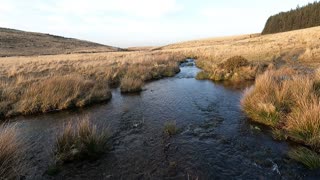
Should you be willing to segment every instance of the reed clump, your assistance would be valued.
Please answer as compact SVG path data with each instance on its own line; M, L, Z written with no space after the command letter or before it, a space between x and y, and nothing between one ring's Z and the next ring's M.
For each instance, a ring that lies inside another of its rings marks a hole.
M27 166L24 160L24 156L25 156L24 152L27 148L26 144L18 137L18 131L16 127L17 126L9 125L0 125L0 179L19 179L23 176L26 171Z
M121 92L125 93L134 92L140 92L142 89L143 84L144 84L143 80L139 79L140 78L136 78L125 76L127 77L125 77L121 80L121 84L120 86Z
M288 152L289 157L303 164L309 168L313 170L313 169L317 169L320 168L320 155L315 152L312 151L307 148L303 147L299 147L299 148L294 149Z
M296 70L289 68L283 68L278 70L267 71L262 75L257 78L254 87L245 92L241 102L244 111L252 120L272 127L279 130L287 137L292 140L306 145L319 152L320 148L320 99L318 86L319 78L319 70L318 70L311 74L302 73Z
M198 79L210 79L216 81L237 81L254 80L257 75L263 72L268 68L268 64L258 63L250 63L248 60L241 56L235 56L230 58L229 58L224 61L221 62L216 64L211 64L208 69L208 67L204 67L204 71L199 73L197 76ZM208 66L208 64L204 64L203 66Z
M176 121L169 121L165 123L164 126L164 133L169 136L173 136L173 135L177 134L178 129L177 128Z
M62 163L69 162L77 160L96 159L107 150L107 144L109 137L110 139L110 134L109 130L105 128L98 130L96 125L92 124L88 118L80 119L74 126L70 123L67 124L62 131L62 132L57 138L55 145L55 158L57 163Z

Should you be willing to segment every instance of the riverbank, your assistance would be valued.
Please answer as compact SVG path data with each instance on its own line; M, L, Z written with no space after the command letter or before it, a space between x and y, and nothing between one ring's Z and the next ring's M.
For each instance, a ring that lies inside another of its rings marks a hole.
M1 118L6 118L21 115L27 115L39 113L43 113L86 106L92 104L107 101L111 99L110 87L120 87L124 93L141 91L144 83L151 80L174 76L179 70L179 63L184 59L182 55L170 53L134 52L116 52L113 53L79 54L30 57L18 57L0 58L1 65L0 72L2 74L0 86L0 114Z
M277 70L267 71L256 79L255 85L251 89L247 90L241 102L244 112L254 121L267 125L274 129L273 134L276 139L283 140L287 140L288 139L297 143L305 145L312 149L315 153L310 152L303 149L299 149L299 157L292 155L291 156L297 160L312 168L320 168L320 162L316 159L320 159L320 155L316 154L320 152L320 138L319 129L320 129L319 86L319 69L309 72L296 70L292 68L282 68ZM310 164L310 161L315 161Z

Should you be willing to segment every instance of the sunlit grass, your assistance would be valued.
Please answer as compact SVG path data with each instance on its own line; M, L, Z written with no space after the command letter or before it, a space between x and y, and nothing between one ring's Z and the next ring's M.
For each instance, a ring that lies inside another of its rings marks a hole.
M144 83L150 80L174 76L179 70L178 64L185 57L181 53L161 52L121 52L111 53L104 53L59 55L32 57L17 57L1 58L0 72L2 76L0 83L0 116L4 118L22 114L31 114L81 107L94 103L105 101L111 98L109 86L115 87L119 86L123 92L134 92L141 91Z
M289 69L282 69L275 71L268 71L256 79L256 85L245 93L241 102L243 109L252 120L275 128L280 130L293 140L311 146L316 149L320 149L320 101L317 90L314 86L315 82L318 82L317 71L313 74L304 75Z
M132 92L140 92L142 89L142 87L144 83L141 79L137 78L134 78L128 76L124 77L121 81L121 85L120 86L121 92L125 93Z

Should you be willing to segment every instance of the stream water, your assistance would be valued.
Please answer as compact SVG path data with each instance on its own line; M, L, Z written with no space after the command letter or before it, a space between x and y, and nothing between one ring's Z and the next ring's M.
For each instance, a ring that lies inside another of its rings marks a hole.
M14 120L20 129L21 135L34 145L27 152L26 157L32 168L26 179L227 179L312 179L320 176L320 172L308 170L299 164L289 159L286 154L291 145L285 142L277 142L272 139L267 129L263 128L249 122L239 107L243 89L253 84L216 84L210 81L199 81L194 78L199 69L195 67L193 61L189 60L189 62L181 65L181 72L174 77L151 82L146 84L142 93L131 95L122 95L118 89L112 90L113 97L110 102L83 109L29 117L19 117ZM62 171L57 176L49 176L44 173L51 161L51 151L56 132L68 121L75 121L84 116L89 116L99 127L108 126L113 135L111 141L112 149L97 161L67 164L62 167ZM167 139L163 134L164 123L168 121L175 121L179 130L179 134Z

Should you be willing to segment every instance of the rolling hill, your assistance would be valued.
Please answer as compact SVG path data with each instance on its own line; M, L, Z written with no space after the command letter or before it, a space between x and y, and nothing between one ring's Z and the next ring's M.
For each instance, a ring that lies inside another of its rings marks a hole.
M47 55L63 54L82 53L105 52L118 51L122 49L114 47L86 41L71 38L67 38L48 34L29 32L12 29L4 28L0 28L0 57L19 56Z
M214 62L220 62L225 59L235 56L243 56L250 61L263 61L284 60L290 62L298 62L319 63L320 59L320 26L316 27L292 31L274 34L263 35L257 34L234 36L190 41L168 45L158 48L157 50L167 51L182 52L190 56L194 56L200 59L207 59Z

